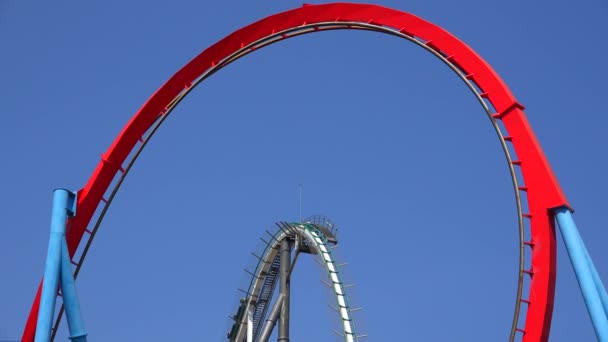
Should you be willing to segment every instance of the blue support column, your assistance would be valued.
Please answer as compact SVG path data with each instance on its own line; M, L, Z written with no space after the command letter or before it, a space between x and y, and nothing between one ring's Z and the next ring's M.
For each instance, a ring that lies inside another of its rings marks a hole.
M556 218L574 270L597 337L599 341L608 342L608 317L605 312L596 280L594 278L593 267L589 256L568 208L561 207L553 210L553 212Z
M70 339L74 342L86 342L86 333L84 327L84 323L80 312L80 308L75 285L69 253L66 240L63 238L62 254L61 277L61 287L64 306L70 334Z
M62 243L65 239L66 221L68 217L68 209L71 193L64 189L55 189L53 193L53 200L50 237L45 268L43 284L36 330L35 342L46 342L50 340L53 319L55 308L60 275L62 247Z
M78 342L86 342L86 335L82 321L73 277L70 258L65 237L67 219L75 214L75 208L76 194L64 189L55 189L53 195L53 201L50 236L46 262L35 338L35 342L46 342L50 341L52 327L59 285L61 284L63 299L70 332L70 340Z
M605 314L608 318L608 294L604 285L587 250L583 240L579 235L580 242L584 249L586 259L589 266L594 283L599 294L600 298Z

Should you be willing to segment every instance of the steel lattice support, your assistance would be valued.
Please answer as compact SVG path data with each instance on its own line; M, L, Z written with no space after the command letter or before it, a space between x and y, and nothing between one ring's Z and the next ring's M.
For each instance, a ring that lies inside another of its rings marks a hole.
M289 342L290 306L290 281L288 276L291 264L291 252L289 240L286 238L281 241L280 259L281 257L280 272L280 294L283 295L283 302L281 308L279 320L278 342Z

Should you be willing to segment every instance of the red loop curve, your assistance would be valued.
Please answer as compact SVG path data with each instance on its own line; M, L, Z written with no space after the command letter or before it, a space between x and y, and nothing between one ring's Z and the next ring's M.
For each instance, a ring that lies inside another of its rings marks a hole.
M206 71L239 49L274 33L308 24L335 22L356 22L391 28L421 40L450 59L471 80L479 87L483 94L496 110L496 118L502 120L517 154L527 190L530 223L533 241L530 295L523 337L523 341L547 341L549 334L554 298L556 267L555 228L548 209L569 205L524 114L523 109L504 83L491 67L467 45L440 27L408 13L375 5L342 3L310 5L273 15L238 30L206 49L177 72L151 96L129 121L105 153L85 186L78 194L77 215L68 222L67 238L70 255L74 254L92 217L109 186L124 162L139 140L180 93ZM39 287L21 340L29 342L34 340L40 295Z

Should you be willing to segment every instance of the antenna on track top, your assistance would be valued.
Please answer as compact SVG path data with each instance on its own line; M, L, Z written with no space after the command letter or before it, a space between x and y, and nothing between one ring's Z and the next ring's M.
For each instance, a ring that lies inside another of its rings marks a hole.
M301 224L302 220L302 184L299 184L299 221Z

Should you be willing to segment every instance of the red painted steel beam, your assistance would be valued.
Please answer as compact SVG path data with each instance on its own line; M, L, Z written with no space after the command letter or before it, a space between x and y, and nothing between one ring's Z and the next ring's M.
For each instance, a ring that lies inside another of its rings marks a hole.
M569 205L533 132L524 114L523 109L498 75L474 50L442 28L408 13L375 5L343 3L310 5L273 15L238 30L206 49L178 71L149 98L124 127L102 158L86 185L78 194L77 215L68 222L67 240L70 254L74 254L93 215L113 179L138 141L175 98L199 76L242 47L278 32L308 24L335 22L357 22L392 28L425 41L428 46L441 52L479 87L483 95L496 110L496 117L502 120L517 154L527 190L533 247L532 252L532 275L529 302L523 336L523 341L546 341L549 335L554 297L556 269L555 231L549 209ZM33 341L39 304L39 291L33 304L22 338L23 341Z

